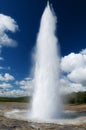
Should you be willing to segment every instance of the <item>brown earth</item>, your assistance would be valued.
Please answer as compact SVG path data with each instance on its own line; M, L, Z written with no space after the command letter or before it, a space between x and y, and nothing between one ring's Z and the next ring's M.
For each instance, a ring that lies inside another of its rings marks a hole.
M65 106L65 110L69 110L79 112L86 112L86 104L82 104L84 105L67 105Z

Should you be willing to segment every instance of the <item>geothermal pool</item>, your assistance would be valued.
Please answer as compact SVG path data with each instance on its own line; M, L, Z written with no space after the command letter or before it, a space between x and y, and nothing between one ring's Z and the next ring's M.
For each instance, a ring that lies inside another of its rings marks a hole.
M62 117L57 119L53 119L39 120L30 118L31 114L30 116L30 112L28 116L27 115L27 110L23 110L15 109L11 111L9 111L4 113L4 116L7 116L5 117L15 119L22 120L30 122L45 123L51 123L52 124L53 123L63 125L67 125L67 124L71 125L72 124L73 125L86 123L86 112L79 112L67 110L63 112Z

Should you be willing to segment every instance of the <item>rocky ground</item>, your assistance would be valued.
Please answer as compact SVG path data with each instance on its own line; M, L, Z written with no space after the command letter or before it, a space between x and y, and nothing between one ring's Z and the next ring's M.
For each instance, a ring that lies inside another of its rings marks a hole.
M0 130L86 130L86 123L75 125L60 125L53 123L39 123L28 121L30 122L26 121L14 119L11 119L4 116L4 114L7 110L8 111L15 109L25 109L27 108L27 104L23 103L0 103ZM86 105L80 105L76 106L66 106L65 109L69 110L73 110L78 112L82 112L82 111L86 112Z

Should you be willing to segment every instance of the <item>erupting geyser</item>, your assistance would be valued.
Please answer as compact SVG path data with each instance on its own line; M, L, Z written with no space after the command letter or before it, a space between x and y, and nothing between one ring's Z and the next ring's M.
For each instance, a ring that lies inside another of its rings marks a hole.
M60 60L59 53L58 40L55 34L56 30L56 27L57 19L54 12L52 7L48 4L50 3L48 2L41 19L40 27L37 40L34 58L35 62L34 67L34 77L33 81L34 89L33 97L32 98L31 109L27 110L28 109L22 109L24 108L22 104L21 105L21 110L19 104L19 109L13 109L13 108L7 109L3 111L2 109L8 106L4 104L0 107L1 111L2 112L0 112L4 120L4 116L6 116L6 120L8 118L12 118L6 123L8 124L11 119L18 119L16 120L14 120L15 126L17 121L18 120L23 120L18 122L20 123L24 122L22 121L24 120L26 127L24 126L21 128L25 128L27 127L29 129L33 128L34 129L42 129L43 126L43 129L54 129L51 127L55 127L55 129L60 129L62 125L62 129L65 129L65 126L67 126L67 129L76 129L78 130L79 128L84 129L86 128L86 118L85 105L81 106L80 105L76 107L70 107L65 110L64 111L63 106L61 100L61 96L60 92L63 93L60 90L61 85L60 84L60 63L59 65ZM3 121L0 126L1 129L3 126ZM25 121L25 120L29 121L29 124L26 122ZM38 122L42 123L44 124L35 123ZM11 111L10 111L11 109L13 110ZM50 124L45 124L48 123ZM81 109L82 107L82 111Z
M48 1L47 7L45 9L41 19L40 28L38 35L36 47L35 60L34 80L34 88L35 88L33 96L32 103L31 117L37 119L44 119L59 118L61 114L62 105L60 95L60 82L59 78L60 76L59 57L59 53L58 40L56 36L55 35L57 18L56 17L52 7L51 8Z

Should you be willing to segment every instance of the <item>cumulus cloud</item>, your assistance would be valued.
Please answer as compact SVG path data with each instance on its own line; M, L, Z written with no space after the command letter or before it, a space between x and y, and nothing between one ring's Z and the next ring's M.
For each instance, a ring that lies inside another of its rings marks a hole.
M62 72L65 72L64 78L61 79L61 84L63 88L64 85L64 89L67 91L65 92L71 92L76 91L74 92L81 91L86 91L86 49L84 49L78 53L70 53L69 55L65 56L61 59L61 68Z
M62 71L67 72L67 73L72 71L73 70L81 67L85 67L86 65L86 54L78 53L79 54L74 53L70 53L69 55L63 57L61 61L61 67Z
M24 79L20 81L16 81L15 84L11 85L11 83L7 83L5 82L1 84L0 85L0 96L3 97L18 97L27 96L31 96L33 92L32 91L32 81L31 80L33 79L29 78L24 78ZM16 89L15 90L13 86L15 86L16 84L18 88ZM13 89L10 89L11 88Z
M67 77L72 81L78 83L85 84L86 86L86 67L82 68L82 67L74 70L70 73L69 73Z
M29 92L27 91L21 90L17 90L13 89L15 90L10 90L2 92L1 90L0 92L0 96L3 97L16 97L29 96Z
M13 81L15 79L14 76L13 76L8 73L3 74L5 75L0 74L0 81L6 81L4 82Z
M20 81L16 81L16 83L14 83L20 87L20 88L29 92L30 94L31 95L32 95L33 87L33 82L31 78L24 78L24 79Z
M63 77L60 81L61 85L61 93L63 94L64 93L65 94L69 93L82 91L86 91L86 87L79 83L70 82L65 76L64 79Z
M6 89L14 87L10 84L8 83L7 83L4 83L0 84L0 89Z
M86 49L82 49L80 53L84 55L86 55Z
M31 79L29 78L25 78L25 79L20 81L16 81L16 83L14 84L15 83L11 83L10 80L14 80L14 77L11 75L7 73L3 76L0 74L0 81L2 81L2 83L0 85L0 96L3 97L18 97L27 96L31 96L32 94L31 87L31 83L30 85ZM16 90L15 87L14 88L15 84L17 85L18 88ZM6 82L8 82L9 80L9 83Z
M5 46L10 47L15 47L17 44L17 42L9 37L7 34L8 32L9 31L13 33L17 31L18 30L18 26L15 20L9 16L3 15L5 14L0 14L0 48L1 48Z

